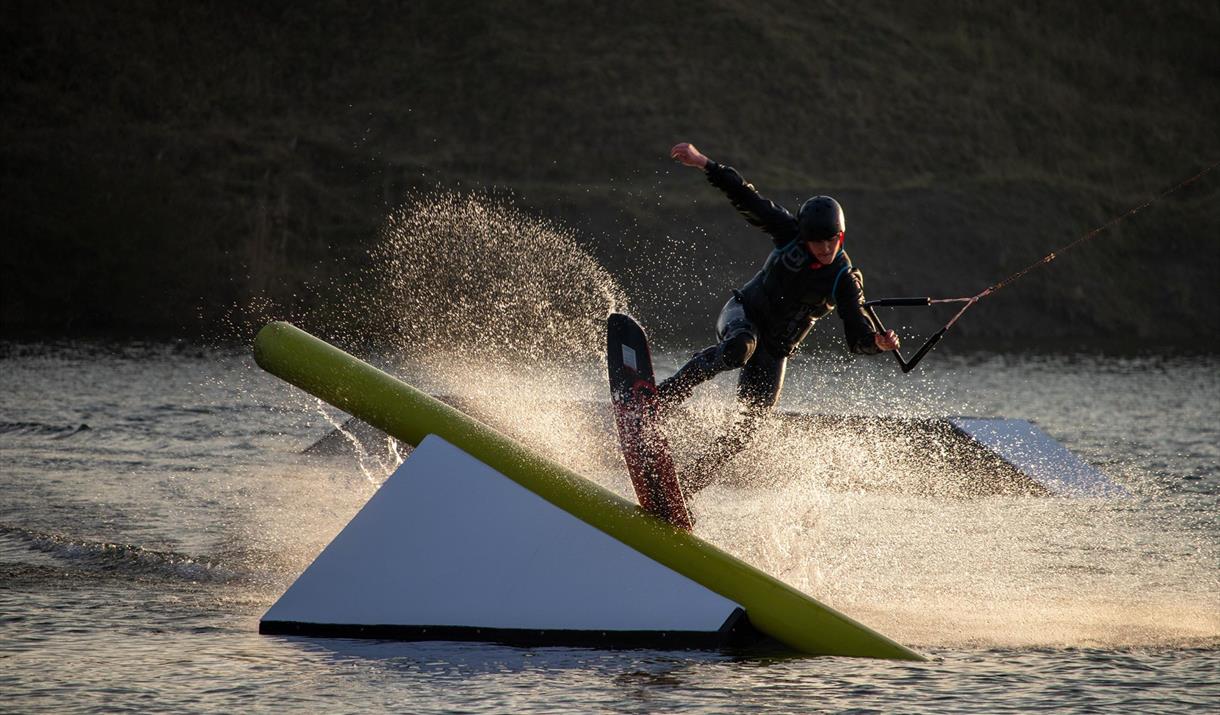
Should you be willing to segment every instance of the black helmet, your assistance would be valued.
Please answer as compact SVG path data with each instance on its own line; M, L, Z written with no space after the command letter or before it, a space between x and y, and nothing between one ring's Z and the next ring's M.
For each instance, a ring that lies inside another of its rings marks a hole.
M798 213L799 234L802 241L822 241L834 238L845 231L845 218L842 208L836 200L828 196L817 196L804 201Z

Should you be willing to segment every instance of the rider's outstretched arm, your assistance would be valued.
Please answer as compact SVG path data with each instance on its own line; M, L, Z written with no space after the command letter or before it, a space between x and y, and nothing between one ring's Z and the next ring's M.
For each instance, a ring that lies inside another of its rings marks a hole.
M671 157L685 165L703 169L710 183L725 193L732 204L747 221L769 233L777 246L783 246L798 237L798 222L788 210L765 198L733 168L719 164L709 158L692 145L684 142L677 145L671 149Z

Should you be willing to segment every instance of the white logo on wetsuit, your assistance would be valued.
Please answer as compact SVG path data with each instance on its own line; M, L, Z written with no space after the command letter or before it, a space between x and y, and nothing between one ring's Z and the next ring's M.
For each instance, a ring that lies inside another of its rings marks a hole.
M798 242L794 241L790 245L781 251L780 257L780 261L789 271L798 272L808 265L810 261L810 256L803 245Z

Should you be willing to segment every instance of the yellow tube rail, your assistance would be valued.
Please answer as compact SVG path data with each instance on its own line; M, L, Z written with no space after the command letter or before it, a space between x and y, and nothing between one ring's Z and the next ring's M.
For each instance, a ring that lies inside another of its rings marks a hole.
M885 658L922 661L926 658L880 634L685 531L673 527L565 467L536 454L509 437L331 345L285 322L267 324L256 337L254 348L256 362L267 371L403 441L416 445L428 434L436 434L551 503L645 555L744 607L753 627L804 654Z

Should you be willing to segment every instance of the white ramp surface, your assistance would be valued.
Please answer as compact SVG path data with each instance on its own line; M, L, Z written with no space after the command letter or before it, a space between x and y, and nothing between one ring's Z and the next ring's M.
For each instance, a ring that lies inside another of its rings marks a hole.
M428 436L353 519L262 618L264 622L308 624L597 631L717 632L739 606L656 562L553 505L437 436Z
M949 423L995 453L1022 473L1038 482L1055 494L1065 496L1128 496L1127 490L1112 481L1102 472L1089 464L1030 422L1020 419L948 417Z

